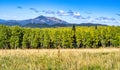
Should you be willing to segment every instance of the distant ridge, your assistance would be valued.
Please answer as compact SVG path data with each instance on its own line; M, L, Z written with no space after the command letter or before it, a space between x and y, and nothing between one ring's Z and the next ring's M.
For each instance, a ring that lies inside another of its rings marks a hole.
M92 23L88 23L74 24L76 23L72 24L74 23L69 23L63 20L59 19L55 17L51 17L43 16L42 15L37 17L36 18L24 20L6 20L0 19L0 24L11 26L18 25L18 26L29 27L62 27L73 26L75 24L77 26L106 26L108 25L98 24Z
M0 19L0 21L3 25L4 23L9 25L10 24L15 23L13 24L17 23L18 26L18 24L21 25L25 25L30 23L39 24L46 24L50 25L59 24L68 24L68 22L62 20L54 17L50 17L42 16L43 15L36 17L36 18L24 20L4 20Z
M81 26L108 26L108 25L95 23L82 23L80 24L76 24L74 25Z

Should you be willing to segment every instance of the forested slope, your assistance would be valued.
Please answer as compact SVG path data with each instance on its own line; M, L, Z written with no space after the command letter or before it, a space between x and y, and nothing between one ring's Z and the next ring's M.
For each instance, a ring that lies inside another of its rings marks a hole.
M119 47L120 45L120 27L108 26L93 26L89 27L85 26L81 27L74 27L76 26L70 27L52 28L25 28L17 26L11 26L13 27L0 25L0 48L4 49L8 49L25 48L59 48L57 47L62 48L91 48L108 47Z

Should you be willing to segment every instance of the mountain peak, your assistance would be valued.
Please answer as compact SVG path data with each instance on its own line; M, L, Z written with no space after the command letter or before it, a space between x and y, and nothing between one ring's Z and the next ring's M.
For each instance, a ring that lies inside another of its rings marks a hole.
M30 19L34 22L32 23L45 23L49 25L60 24L68 24L68 22L62 20L55 17L49 17L41 15L33 19Z
M21 25L25 25L30 23L35 24L46 24L50 25L61 24L65 24L65 25L70 23L67 22L62 20L55 17L49 17L41 15L37 17L32 19L22 20L21 21L15 20L10 21L12 20L5 21L1 20L0 21L1 22L6 23L10 24L8 23L12 24L13 22L16 23L20 24Z
M45 16L41 15L37 17L35 18L45 18Z

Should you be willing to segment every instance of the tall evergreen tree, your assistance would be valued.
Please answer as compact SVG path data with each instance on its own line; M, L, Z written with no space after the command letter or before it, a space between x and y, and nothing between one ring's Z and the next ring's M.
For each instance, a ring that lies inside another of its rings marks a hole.
M76 37L76 28L74 24L72 28L73 34L72 39L73 37L72 46L75 48L77 48L77 44Z

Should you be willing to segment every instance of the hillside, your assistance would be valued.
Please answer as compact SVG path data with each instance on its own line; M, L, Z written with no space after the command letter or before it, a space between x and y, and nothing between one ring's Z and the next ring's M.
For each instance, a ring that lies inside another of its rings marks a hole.
M79 24L73 23L69 23L63 20L59 19L55 17L40 16L39 16L37 17L32 19L22 20L6 20L0 19L0 24L11 26L15 26L16 25L24 27L35 27L33 28L37 27L41 27L39 28L44 27L62 27L73 26L75 24L77 26L107 26L102 24L88 23L83 23Z

